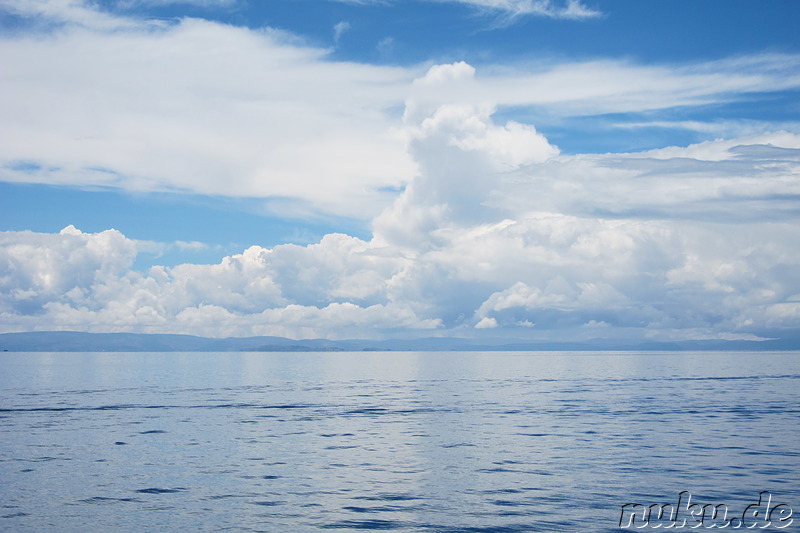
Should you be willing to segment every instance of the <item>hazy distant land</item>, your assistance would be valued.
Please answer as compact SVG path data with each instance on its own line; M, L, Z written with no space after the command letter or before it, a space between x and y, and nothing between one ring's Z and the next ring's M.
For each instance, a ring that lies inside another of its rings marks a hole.
M170 352L249 351L327 352L332 351L544 351L639 350L645 351L676 350L728 350L735 351L800 350L800 339L787 338L761 341L727 340L644 341L638 340L599 339L571 342L556 342L504 339L474 339L450 337L438 337L411 339L365 340L292 339L268 336L250 337L211 338L188 335L170 334L94 333L63 331L0 333L0 350L11 352L29 351L33 352L48 351L58 352L93 351Z

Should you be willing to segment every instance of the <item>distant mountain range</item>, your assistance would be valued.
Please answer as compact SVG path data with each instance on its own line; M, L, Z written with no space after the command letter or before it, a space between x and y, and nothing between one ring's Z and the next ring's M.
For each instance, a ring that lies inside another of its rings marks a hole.
M438 337L403 340L336 340L318 339L296 340L278 337L212 338L172 334L99 333L54 331L50 332L29 332L0 334L0 350L11 352L29 351L76 352L82 351L176 352L251 351L277 352L382 351L551 351L630 350L653 351L700 350L762 351L767 350L800 350L800 339L793 338L758 341L694 340L667 342L609 339L598 339L576 342L560 342L496 339L475 339L448 337Z

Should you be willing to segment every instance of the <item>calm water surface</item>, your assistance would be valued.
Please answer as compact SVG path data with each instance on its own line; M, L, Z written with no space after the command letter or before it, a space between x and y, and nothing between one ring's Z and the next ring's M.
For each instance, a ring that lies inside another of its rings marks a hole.
M782 531L800 531L800 353L6 353L0 354L0 531L264 531L275 532L392 530L406 532L616 531L623 503L674 503L680 491L689 490L694 501L742 510L766 490L795 510L795 523Z

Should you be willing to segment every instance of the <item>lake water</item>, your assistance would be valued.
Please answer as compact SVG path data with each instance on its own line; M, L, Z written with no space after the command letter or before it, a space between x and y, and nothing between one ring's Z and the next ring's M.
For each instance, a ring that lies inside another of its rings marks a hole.
M800 352L764 353L367 353L0 353L0 531L264 531L275 532L391 530L409 532L619 531L621 505L677 502L679 492L688 490L694 502L725 504L732 510L744 510L764 492L795 510L795 521L782 531L798 531L800 516Z

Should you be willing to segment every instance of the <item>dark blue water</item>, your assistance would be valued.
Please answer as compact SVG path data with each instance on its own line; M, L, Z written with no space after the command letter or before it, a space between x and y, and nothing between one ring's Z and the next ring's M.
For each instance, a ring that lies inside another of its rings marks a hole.
M676 502L679 491L689 491L695 501L742 510L766 490L796 511L796 521L783 531L798 531L800 514L800 352L773 353L0 353L0 531L354 531L387 530L414 532L617 531L622 504L634 502L646 504Z

